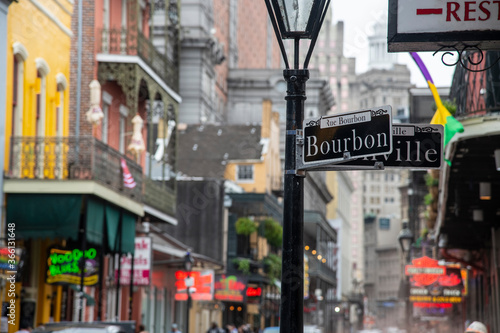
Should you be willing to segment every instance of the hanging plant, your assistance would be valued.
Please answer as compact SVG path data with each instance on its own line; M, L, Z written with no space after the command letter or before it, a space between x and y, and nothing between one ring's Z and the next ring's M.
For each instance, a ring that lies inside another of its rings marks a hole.
M439 186L439 178L435 178L429 173L428 173L424 175L424 179L427 187Z
M433 195L430 193L429 193L424 196L424 202L426 206L427 206L431 205L434 201Z
M271 218L264 220L264 236L267 240L270 245L276 247L282 247L283 228L278 222Z
M235 224L236 232L239 235L243 235L248 236L254 232L257 231L258 225L258 223L247 217L242 217L237 220Z
M457 108L456 102L454 98L454 100L445 99L447 100L442 100L442 103L445 108L449 111L451 115L455 115ZM437 106L434 102L432 107L434 112L437 110Z
M239 258L235 258L237 259L233 259L233 263L237 266L237 269L241 271L243 274L248 275L250 274L250 261L249 259Z
M272 280L277 279L280 277L282 268L282 258L279 256L271 253L267 257L263 258L263 262L265 269L265 271L270 279Z

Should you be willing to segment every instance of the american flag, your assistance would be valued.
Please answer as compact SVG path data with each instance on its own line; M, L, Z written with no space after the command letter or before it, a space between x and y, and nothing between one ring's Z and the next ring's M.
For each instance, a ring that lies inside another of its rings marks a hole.
M124 187L129 188L134 188L136 185L134 179L129 170L125 160L124 158L121 158L121 166L123 173L123 175Z

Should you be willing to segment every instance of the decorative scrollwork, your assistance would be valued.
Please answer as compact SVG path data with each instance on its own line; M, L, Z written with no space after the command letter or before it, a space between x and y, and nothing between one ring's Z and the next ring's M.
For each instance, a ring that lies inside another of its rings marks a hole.
M319 126L320 122L321 119L316 119L318 120L312 120L307 123L306 123L305 127L312 127Z
M415 127L415 132L420 133L438 132L440 130L437 128L429 126L421 127L420 127L416 126L418 127Z
M376 110L371 110L371 114L373 117L378 116L384 115L384 114L388 113L388 111L384 109L380 109Z
M500 58L498 58L492 63L488 67L477 69L471 68L474 66L478 66L486 59L484 51L480 49L478 45L469 45L463 44L463 48L461 50L455 45L442 46L441 48L434 52L433 56L444 49L449 50L450 48L455 51L447 51L442 54L441 59L442 63L447 66L455 66L459 64L465 69L471 72L480 72L485 71L491 68L499 62ZM456 56L458 60L451 62L447 61L444 59L448 56ZM478 54L478 57L474 57L475 54ZM457 55L456 55L452 52L457 52Z

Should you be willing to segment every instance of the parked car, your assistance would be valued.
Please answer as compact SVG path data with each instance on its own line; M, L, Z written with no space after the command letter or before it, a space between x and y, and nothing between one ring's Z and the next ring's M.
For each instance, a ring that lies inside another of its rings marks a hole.
M323 331L315 325L305 325L304 328L304 333L320 333ZM279 333L279 327L269 327L264 329L263 333Z
M104 333L135 333L135 322L130 321L128 322L94 322L90 323L84 322L67 322L47 323L39 326L32 330L32 333Z
M278 327L268 327L263 330L263 333L279 333L279 329L281 328Z

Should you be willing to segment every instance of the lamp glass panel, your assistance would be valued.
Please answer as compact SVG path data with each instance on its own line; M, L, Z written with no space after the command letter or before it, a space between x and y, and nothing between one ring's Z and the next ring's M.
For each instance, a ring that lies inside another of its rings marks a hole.
M481 182L480 185L480 199L483 200L491 200L491 183L487 182Z
M408 252L410 249L410 245L411 247L412 240L408 238L403 238L402 237L401 242L403 249L404 252Z
M498 171L500 171L500 149L496 149L494 152L494 156L496 169Z
M287 32L302 32L306 31L307 26L310 16L313 5L316 0L278 0L281 16L282 16L284 25Z

